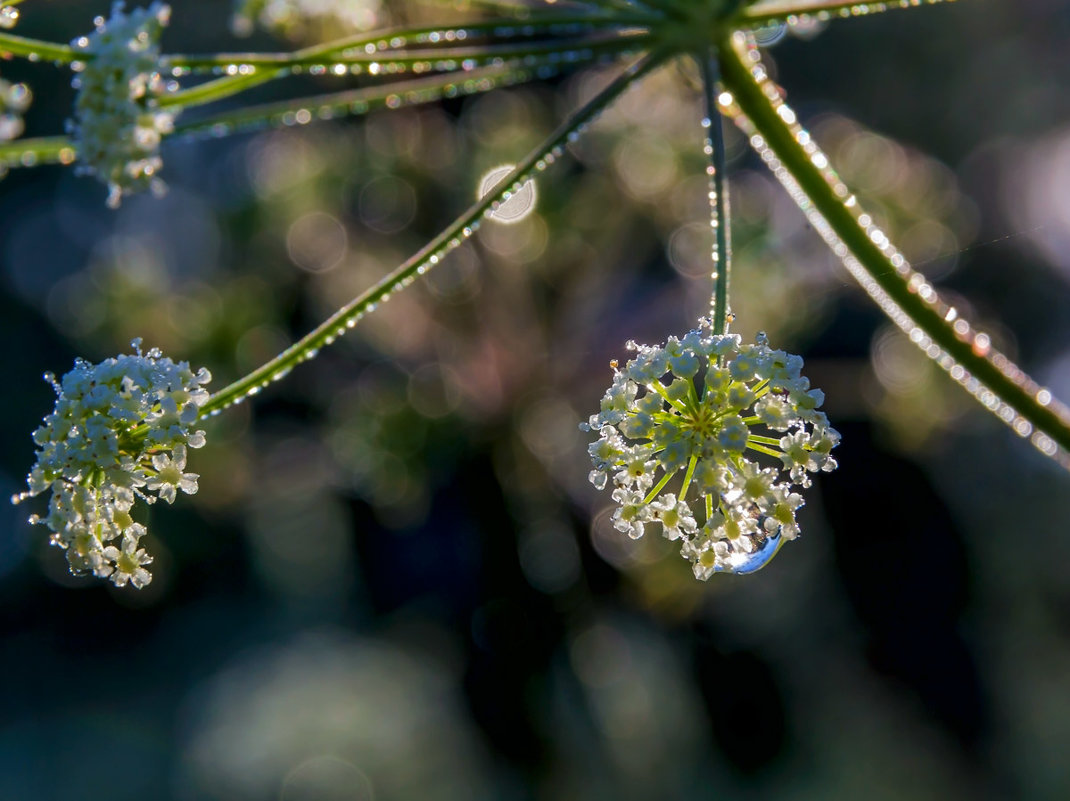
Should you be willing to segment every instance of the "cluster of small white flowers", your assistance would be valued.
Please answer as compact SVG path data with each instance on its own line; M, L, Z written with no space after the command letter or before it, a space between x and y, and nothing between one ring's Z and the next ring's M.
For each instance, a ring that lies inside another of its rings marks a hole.
M170 6L156 1L146 9L135 9L126 15L123 2L114 2L109 20L97 17L95 33L74 40L71 47L88 57L77 63L78 72L71 84L78 90L74 119L68 122L68 129L76 143L82 172L95 175L109 187L108 206L114 208L120 204L122 197L148 188L159 194L167 188L158 175L162 167L159 149L161 138L173 130L174 113L159 108L158 99L165 89L159 70L159 38L170 17Z
M301 27L311 21L334 23L349 31L369 30L377 24L381 0L237 0L233 23L234 31L240 35L249 35L257 21L265 29L286 31Z
M194 373L186 362L175 363L155 349L142 353L139 339L132 343L136 353L110 358L95 365L80 359L59 383L51 373L45 376L58 394L55 407L32 436L38 447L37 460L27 479L29 490L11 499L17 503L51 489L49 512L46 517L30 516L30 523L43 524L52 532L51 543L66 550L71 572L108 578L119 587L129 582L139 589L152 580L145 566L153 560L139 544L147 529L132 519L131 510L137 497L153 504L158 498L172 504L179 489L188 494L197 492L197 475L185 472L187 449L204 446L205 433L193 427L209 394L204 387L212 378L206 368Z
M793 488L810 486L810 472L835 470L836 462L829 454L840 438L819 408L825 397L801 375L803 358L770 348L763 333L753 345L743 345L738 335L716 334L705 319L698 328L680 339L671 336L663 347L627 344L637 355L621 370L614 366L614 380L601 401L601 411L581 427L600 435L588 448L595 467L589 479L600 490L612 481L612 497L619 505L613 516L615 528L634 538L642 536L647 525L659 522L667 539L681 541L681 554L691 562L696 577L705 581L715 572L752 572L769 561L783 542L799 534L795 516L804 499ZM752 456L766 456L766 467Z
M8 141L16 138L22 134L24 127L22 115L28 108L32 101L32 93L24 83L12 83L0 78L0 141Z

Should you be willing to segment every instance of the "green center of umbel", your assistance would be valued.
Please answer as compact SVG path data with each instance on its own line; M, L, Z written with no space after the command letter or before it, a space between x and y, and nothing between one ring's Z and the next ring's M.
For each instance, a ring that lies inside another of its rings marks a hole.
M688 409L680 414L686 428L694 432L704 439L712 437L720 427L717 422L720 416L717 408L705 399L694 405L689 405Z
M665 22L655 26L666 46L679 51L697 51L718 43L735 27L739 10L753 0L665 0L660 6L666 17Z

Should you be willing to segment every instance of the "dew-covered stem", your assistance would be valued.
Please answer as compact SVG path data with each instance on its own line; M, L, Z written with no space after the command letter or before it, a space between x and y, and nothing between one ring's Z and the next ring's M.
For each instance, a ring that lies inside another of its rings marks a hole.
M447 72L467 72L483 66L547 67L580 66L600 59L641 52L648 43L646 36L604 38L596 40L576 40L518 47L514 46L470 48L442 51L431 49L412 52L397 51L381 54L338 55L329 57L319 54L307 62L304 57L287 59L281 62L265 61L265 56L250 55L250 61L225 62L236 74L228 75L160 97L159 105L190 107L220 100L293 73L294 69L307 67L320 68L325 75L346 76L361 74L376 76L397 76Z
M711 227L714 240L712 255L714 289L712 299L714 330L723 333L726 329L729 309L730 245L730 223L726 175L726 151L721 116L717 102L719 74L716 49L712 47L697 56L702 67L705 104L705 116L703 123L706 133L705 149L708 159L707 172L710 180L709 195L711 215Z
M819 20L866 16L894 9L909 8L924 5L933 5L944 2L954 2L954 0L878 0L874 2L861 2L854 0L761 0L742 9L739 14L740 27L759 27L768 23L787 22L792 19L809 16Z
M41 60L67 64L79 58L72 48L65 45L24 37L9 33L0 32L0 54L5 55L20 56L33 60Z
M0 143L0 167L31 167L46 163L59 163L68 164L74 161L76 154L75 146L67 136L54 136L18 139Z
M436 51L392 54L387 56L368 56L337 57L323 73L337 75L366 74L374 76L406 76L430 73L466 73L485 66L528 68L543 67L552 68L581 66L598 60L643 51L646 38L632 37L616 37L597 41L564 42L536 47L485 48L451 51L440 56ZM188 107L217 101L278 78L291 74L293 67L243 65L239 74L226 76L160 97L159 105Z
M919 346L982 404L1046 454L1070 469L1070 411L992 345L988 336L973 329L955 308L942 301L923 275L914 271L834 172L827 159L784 102L781 89L768 78L757 51L742 34L736 34L719 49L722 81L729 94L720 103L748 136L751 143L843 263L887 315Z
M287 373L295 366L315 356L320 348L331 343L355 325L359 319L441 261L444 256L470 237L486 214L494 209L536 173L540 172L563 155L565 146L633 83L665 60L667 55L659 52L645 56L629 66L601 92L572 114L543 142L526 157L485 196L470 207L451 224L409 259L366 291L336 312L323 323L269 362L214 394L200 409L202 415L214 413L255 393Z
M175 135L220 135L272 125L290 125L363 114L380 109L396 109L440 100L447 97L456 97L486 92L504 86L514 85L547 76L540 70L491 67L471 71L459 76L454 74L441 74L315 96L299 98L232 109L183 123L175 127Z
M594 17L562 18L551 24L536 25L510 20L494 20L457 26L429 26L380 30L348 37L288 52L263 52L188 54L167 54L160 59L167 67L193 71L212 70L237 65L283 69L364 61L390 62L406 55L424 60L451 59L462 60L476 54L494 53L497 48L503 55L512 49L522 55L527 52L522 45L507 40L520 38L536 53L539 47L563 50L583 46L587 43L600 40L608 43L620 38L636 38L635 28L644 26L616 18ZM457 47L470 39L493 36L496 41L487 43L472 43L473 47ZM546 41L534 38L539 32L555 37ZM570 37L561 37L566 31Z

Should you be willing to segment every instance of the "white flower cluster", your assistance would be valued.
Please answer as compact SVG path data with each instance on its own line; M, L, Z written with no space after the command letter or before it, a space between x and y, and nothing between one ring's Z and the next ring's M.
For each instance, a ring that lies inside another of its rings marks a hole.
M350 31L369 30L377 24L381 0L237 0L233 23L234 31L240 35L249 35L257 21L265 29L287 32L304 27L312 22L332 23Z
M29 490L11 499L17 503L51 489L48 516L32 515L29 522L43 524L52 531L51 543L65 549L72 573L107 577L119 587L128 582L141 589L152 579L145 566L152 561L138 541L147 533L143 525L134 521L130 513L137 497L153 504L158 498L172 504L179 489L188 494L197 492L197 474L185 473L187 449L204 446L205 432L193 428L209 395L204 386L212 378L206 368L194 373L186 362L175 363L155 348L142 354L139 339L131 343L137 352L112 358L95 365L80 359L59 383L51 374L45 375L58 395L55 407L32 436L38 447L36 463L28 477Z
M17 83L13 84L0 78L0 141L6 141L14 139L21 135L24 129L22 115L28 108L32 101L32 93L24 83Z
M588 448L595 467L589 479L600 490L612 479L612 497L619 505L613 516L615 528L637 539L648 525L659 522L667 539L681 541L681 554L691 562L696 577L705 581L715 572L751 573L767 563L785 540L794 539L800 532L794 515L804 500L793 488L810 486L810 472L835 470L836 462L829 454L840 438L819 408L825 396L801 375L803 358L770 348L763 333L753 345L743 345L738 335L714 334L707 320L700 327L680 339L671 336L663 347L627 344L638 355L621 370L614 365L614 381L601 401L601 411L581 427L600 435ZM768 457L766 467L751 455Z
M108 206L114 208L120 204L122 197L149 188L159 195L166 187L158 175L162 167L159 149L161 138L173 130L174 113L159 108L158 97L165 89L159 70L159 38L170 17L170 6L159 2L126 14L123 2L114 2L109 20L97 17L95 33L73 40L72 47L87 58L77 63L78 72L71 84L78 90L74 118L67 125L76 143L82 172L95 175L109 187Z

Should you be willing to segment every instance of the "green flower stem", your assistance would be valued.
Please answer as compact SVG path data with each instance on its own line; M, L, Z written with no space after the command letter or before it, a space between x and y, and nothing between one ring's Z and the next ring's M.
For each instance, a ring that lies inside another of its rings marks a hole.
M678 498L679 502L685 500L686 494L690 486L698 461L698 456L692 455L689 461L682 483Z
M408 53L413 61L429 61L451 59L461 60L498 51L498 57L506 57L512 48L521 54L540 51L540 47L558 50L588 46L591 41L612 41L623 38L637 38L640 34L616 32L624 26L618 19L607 20L608 30L598 39L587 37L576 39L553 39L547 42L529 41L523 45L507 42L458 48L455 40L442 43L418 42L415 49L406 50L401 46L391 46L391 41L406 42L435 33L456 30L470 30L470 26L447 27L443 26L379 31L329 42L290 52L187 54L168 54L160 57L165 67L189 70L219 69L235 65L289 69L301 67L370 62L389 63ZM489 31L500 29L522 29L527 23L497 20L477 26ZM587 24L598 19L588 17Z
M426 66L427 71L461 69L463 61L476 65L497 62L504 59L521 59L556 54L566 60L569 52L588 50L609 50L634 49L650 44L651 34L637 33L515 44L490 44L471 47L433 48L409 50L324 54L308 57L297 55L287 55L280 59L274 54L249 54L249 61L226 61L226 65L271 68L289 71L294 69L318 66L329 68L337 65L367 67L375 65L377 75ZM183 66L174 63L171 57L166 57L164 63L174 67ZM212 67L218 67L217 56L213 56Z
M532 80L537 76L536 70L496 67L467 72L462 76L445 74L322 95L256 105L225 111L176 126L175 135L221 132L226 133L273 124L292 124L366 113L379 109L393 109L437 101L445 97L454 97L482 93L503 86L514 85Z
M0 143L0 164L9 167L31 167L46 163L70 163L74 161L76 151L70 139L63 136L45 137L18 139Z
M230 75L207 81L201 84L159 96L157 102L162 107L174 106L189 107L206 104L234 95L253 87L266 83L275 78L283 77L288 72L259 69L247 74Z
M647 504L653 501L676 474L677 470L670 471L672 472L667 472L651 490L647 493L642 502L643 504Z
M339 310L319 326L269 362L214 394L201 408L201 415L212 414L259 391L317 353L320 348L331 343L355 324L360 318L439 262L450 251L470 236L482 217L508 194L561 155L569 141L630 86L665 60L667 55L659 52L645 56L628 67L602 91L569 117L540 145L525 158L486 196L475 203L443 231L398 268Z
M657 380L646 386L662 397L665 402L682 412L687 411L687 405L681 400L672 398L667 392L667 388L661 382Z
M722 81L746 119L739 122L744 128L753 127L752 144L761 151L764 146L778 163L773 170L794 180L808 203L848 252L841 253L846 263L852 255L863 272L860 278L885 312L895 320L897 311L948 355L955 363L937 360L977 397L970 385L971 376L1024 418L1032 428L1046 435L1065 450L1070 450L1070 417L1063 406L1011 363L972 335L968 326L960 323L954 310L935 299L935 293L885 241L883 250L862 222L857 203L831 170L822 169L827 158L813 147L808 135L792 122L794 114L786 113L778 89L754 62L742 36L738 34L719 48ZM1015 422L1016 429L1024 436L1030 432ZM894 308L882 303L881 293L893 304ZM1043 452L1054 455L1034 439ZM958 372L964 367L968 375Z
M31 60L45 60L66 64L79 59L79 55L69 46L23 37L8 33L0 32L0 54L7 54L26 57Z
M772 437L761 436L761 435L750 434L748 438L748 442L752 441L757 443L779 447L780 445L780 439ZM756 418L755 422L758 422Z
M716 48L710 47L707 52L696 56L702 67L706 118L708 122L706 147L709 155L711 222L715 239L714 260L713 331L724 334L727 330L729 307L730 249L730 220L728 203L726 173L726 150L720 113L717 102L719 74Z
M745 447L767 455L779 458L783 455L781 451L771 449L759 444L755 444L753 441L754 437L749 437Z
M476 67L510 65L520 67L580 65L602 58L641 51L648 42L647 36L631 36L580 42L521 47L472 49L443 51L428 50L426 56L422 53L391 55L383 58L366 55L333 58L332 63L348 67L357 65L364 74L374 64L379 75L398 75L422 72L465 72ZM251 64L252 72L223 77L160 97L159 105L189 107L219 100L292 73L293 64L281 68L276 64Z
M885 0L881 2L860 2L856 0L769 0L760 1L740 10L738 24L734 27L745 28L759 27L765 24L780 22L786 22L790 18L806 15L815 16L826 14L835 17L853 17L870 15L893 9L911 7L915 5L932 5L955 0Z

